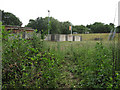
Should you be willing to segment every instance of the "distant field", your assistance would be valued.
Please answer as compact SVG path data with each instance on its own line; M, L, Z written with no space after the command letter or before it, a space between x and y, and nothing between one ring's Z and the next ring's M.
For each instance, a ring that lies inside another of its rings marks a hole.
M108 40L108 38L110 33L95 33L91 34L74 34L72 35L77 35L82 36L82 40L85 41L92 41L96 38L102 38L102 40ZM115 38L117 41L118 37L118 33L114 36L116 36Z

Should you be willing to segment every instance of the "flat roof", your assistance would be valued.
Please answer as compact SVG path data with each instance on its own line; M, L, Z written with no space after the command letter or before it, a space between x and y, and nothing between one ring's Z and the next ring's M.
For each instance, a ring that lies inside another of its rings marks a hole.
M35 30L30 27L25 27L15 26L9 25L5 25L4 24L5 28L10 29L23 30L29 30L33 31Z

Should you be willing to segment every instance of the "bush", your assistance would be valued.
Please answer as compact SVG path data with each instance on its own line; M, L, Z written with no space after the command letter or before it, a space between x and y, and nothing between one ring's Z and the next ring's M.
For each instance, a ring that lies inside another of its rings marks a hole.
M23 87L28 88L32 88L34 87L39 88L43 87L42 88L48 87L46 88L53 87L57 87L57 82L59 77L59 73L58 66L56 65L60 64L58 62L59 59L56 59L54 55L48 52L42 50L43 44L44 41L40 40L41 39L36 36L36 34L35 32L33 38L29 40L23 39L19 39L19 36L12 40L8 37L10 37L10 34L3 29L2 34L3 32L3 39L2 37L3 42L2 46L3 46L2 62L3 67L2 72L2 78L3 88L21 88Z

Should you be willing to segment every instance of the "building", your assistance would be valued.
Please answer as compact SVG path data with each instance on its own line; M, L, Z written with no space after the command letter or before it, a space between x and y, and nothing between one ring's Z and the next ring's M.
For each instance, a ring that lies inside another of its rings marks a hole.
M23 27L17 26L5 25L5 30L10 31L8 30L12 30L13 33L26 32L30 33L28 32L35 32L33 31L35 30L30 27Z
M5 25L5 29L6 31L10 31L11 29L11 34L21 35L20 36L20 38L30 38L32 34L34 31L35 30L30 27L23 27L17 26Z

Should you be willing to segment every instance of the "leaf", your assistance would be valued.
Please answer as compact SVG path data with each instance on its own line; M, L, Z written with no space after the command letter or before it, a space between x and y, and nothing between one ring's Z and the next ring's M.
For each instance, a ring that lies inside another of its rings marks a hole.
M32 60L34 60L33 56L31 59Z

